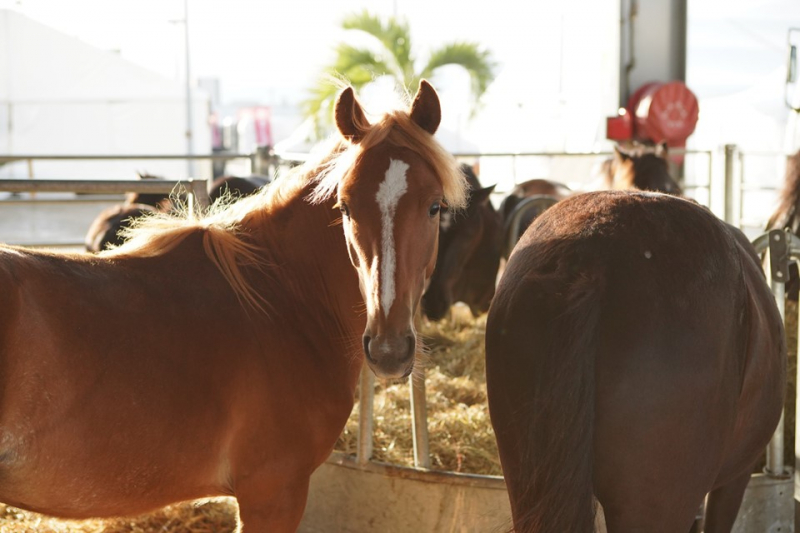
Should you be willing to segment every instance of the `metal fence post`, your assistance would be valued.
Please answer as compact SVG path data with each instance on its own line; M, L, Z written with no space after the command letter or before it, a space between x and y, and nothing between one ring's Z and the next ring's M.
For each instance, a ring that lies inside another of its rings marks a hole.
M773 230L769 232L768 249L766 256L766 272L782 321L785 322L785 285L788 278L788 270L789 248L787 234L781 230ZM785 476L784 459L784 414L782 410L780 419L767 449L767 455L765 473L773 477L781 477Z
M269 169L272 159L272 148L268 146L259 146L251 157L251 172L255 175L269 175Z
M517 155L515 154L513 155L512 156L512 170L513 184L516 185L518 184L517 173Z
M724 221L738 227L739 221L735 219L736 194L735 159L737 148L735 144L726 144L724 147L724 187L723 191L724 201Z
M190 208L195 215L200 215L204 208L208 207L210 203L208 192L208 181L204 179L190 179L189 182L191 205L190 203Z
M409 379L412 416L414 462L415 468L430 468L429 440L427 422L427 409L425 389L425 376L424 369L420 369L419 374L416 378L413 372Z

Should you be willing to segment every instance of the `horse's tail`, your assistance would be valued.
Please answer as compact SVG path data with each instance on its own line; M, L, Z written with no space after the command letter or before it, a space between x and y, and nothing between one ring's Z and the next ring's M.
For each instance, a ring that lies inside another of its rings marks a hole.
M487 325L487 381L492 419L497 435L513 512L514 528L517 533L593 533L596 508L593 490L593 447L595 408L595 362L597 326L603 292L604 276L591 273L566 281L558 275L546 275L536 280L528 273L524 282L503 293L502 282Z

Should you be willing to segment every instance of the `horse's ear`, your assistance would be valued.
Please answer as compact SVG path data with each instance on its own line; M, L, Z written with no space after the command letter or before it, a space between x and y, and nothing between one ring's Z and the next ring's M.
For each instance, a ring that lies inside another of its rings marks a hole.
M412 120L426 131L432 135L436 132L441 120L441 108L438 96L434 88L424 79L420 81L419 89L416 94L409 113Z
M514 194L509 194L502 202L500 206L500 210L505 225L508 220L511 214L516 206L522 199L521 197Z
M472 205L476 205L485 204L489 199L493 191L494 191L495 185L490 186L476 190L472 192L470 202Z
M360 104L357 101L352 87L347 87L338 96L335 107L335 121L340 134L354 144L360 142L369 127L369 123Z

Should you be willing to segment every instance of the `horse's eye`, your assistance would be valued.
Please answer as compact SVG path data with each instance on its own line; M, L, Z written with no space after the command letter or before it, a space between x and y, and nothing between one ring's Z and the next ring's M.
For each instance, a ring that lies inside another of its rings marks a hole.
M440 211L441 209L441 204L438 202L436 202L431 205L429 212L429 215L431 218L436 216Z
M340 202L339 209L343 216L348 216L348 218L350 214L348 206L344 202Z

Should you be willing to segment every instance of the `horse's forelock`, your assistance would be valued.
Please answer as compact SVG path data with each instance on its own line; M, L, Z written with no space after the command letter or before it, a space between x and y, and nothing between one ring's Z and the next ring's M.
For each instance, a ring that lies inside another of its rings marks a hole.
M311 200L318 203L329 198L334 194L339 183L350 169L356 164L366 151L384 142L412 150L428 163L441 182L445 201L454 210L464 209L468 202L469 186L453 156L448 152L428 133L412 121L406 111L394 111L385 114L381 120L371 125L358 143L344 144L345 148L329 160L318 178L319 182L311 196Z

